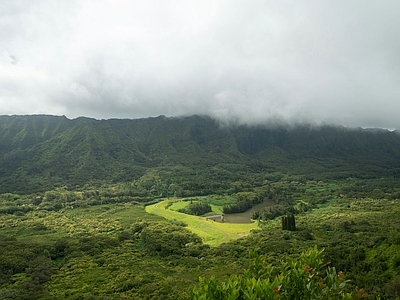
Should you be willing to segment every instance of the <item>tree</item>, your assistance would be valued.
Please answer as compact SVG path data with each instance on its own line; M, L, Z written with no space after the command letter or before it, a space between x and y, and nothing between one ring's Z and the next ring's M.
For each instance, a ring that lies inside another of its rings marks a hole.
M282 230L296 231L294 230L296 230L295 219L295 218L293 214L286 216L282 216Z

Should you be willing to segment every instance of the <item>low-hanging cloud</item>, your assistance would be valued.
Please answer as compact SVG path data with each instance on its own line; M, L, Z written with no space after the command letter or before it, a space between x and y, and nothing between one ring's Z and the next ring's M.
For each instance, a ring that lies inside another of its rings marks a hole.
M400 120L397 115L400 110L400 57L399 24L400 6L398 1L373 2L357 1L227 1L163 1L159 0L137 1L86 0L82 1L52 2L37 0L26 0L1 4L0 59L0 114L24 114L43 113L65 115L69 117L86 116L98 118L135 118L161 115L174 116L197 114L207 114L226 122L230 120L253 124L276 120L318 123L333 123L352 126L400 128Z

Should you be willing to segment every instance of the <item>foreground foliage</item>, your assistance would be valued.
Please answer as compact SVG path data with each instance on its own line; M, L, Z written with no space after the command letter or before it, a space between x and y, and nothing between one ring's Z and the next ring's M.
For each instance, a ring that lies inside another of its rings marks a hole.
M323 263L322 256L322 252L315 248L314 249L303 252L298 260L293 260L289 262L282 261L277 267L267 264L263 258L253 252L249 269L242 275L231 275L227 281L222 282L212 276L210 279L200 278L200 285L192 290L192 300L222 300L227 299L231 300L270 299L307 299L311 300L320 299L357 299L366 298L367 296L362 289L351 292L346 292L346 284L348 283L343 272L337 272L335 267L327 267Z

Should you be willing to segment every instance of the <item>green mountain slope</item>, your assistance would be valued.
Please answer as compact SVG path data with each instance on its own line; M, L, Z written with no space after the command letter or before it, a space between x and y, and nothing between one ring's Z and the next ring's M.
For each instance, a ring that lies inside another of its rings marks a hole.
M72 188L90 182L104 182L131 181L139 178L151 169L165 175L165 180L174 180L187 181L189 185L204 184L203 182L212 181L214 186L224 187L224 183L237 180L237 178L266 173L270 171L291 170L293 174L323 173L329 176L338 176L342 177L396 175L400 165L400 136L396 133L383 130L367 130L325 126L321 127L302 126L292 127L258 127L238 126L229 128L221 126L212 118L195 116L182 118L167 118L163 116L152 118L131 120L127 119L98 120L86 118L68 119L64 117L38 115L36 116L0 116L0 193L9 192L27 193L46 190L56 186L65 185Z

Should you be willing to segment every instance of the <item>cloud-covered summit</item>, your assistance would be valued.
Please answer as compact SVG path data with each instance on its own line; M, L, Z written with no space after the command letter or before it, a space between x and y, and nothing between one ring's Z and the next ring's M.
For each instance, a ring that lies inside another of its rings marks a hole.
M224 120L233 119L241 122L260 123L270 120L279 120L334 123L352 126L400 128L400 120L397 115L400 110L400 26L400 3L396 1L373 2L357 1L182 1L129 1L93 0L58 2L35 0L3 2L0 6L0 19L2 26L0 33L0 114L27 114L40 113L101 118L134 118L161 115L174 116L196 114L207 114Z

